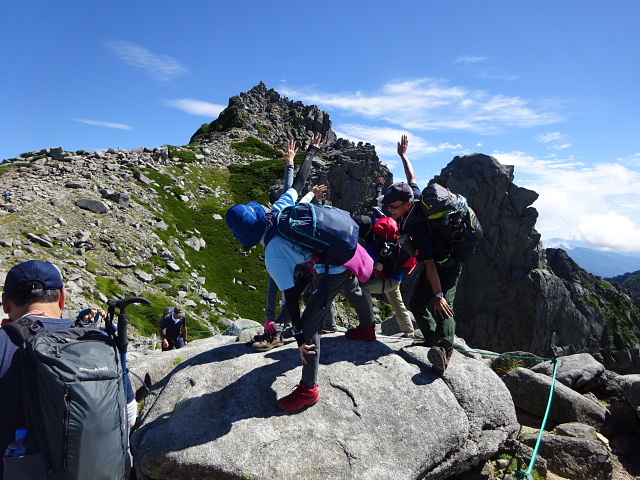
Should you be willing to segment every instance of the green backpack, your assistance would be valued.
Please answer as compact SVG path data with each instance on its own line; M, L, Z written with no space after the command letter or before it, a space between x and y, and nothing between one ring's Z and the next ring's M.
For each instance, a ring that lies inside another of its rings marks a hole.
M411 222L421 219L427 221L434 238L434 252L439 265L446 267L465 260L469 253L473 252L477 243L483 236L483 231L480 223L475 213L468 204L465 197L454 193L437 183L431 183L422 190L421 202L415 204L420 207L413 218L406 221Z

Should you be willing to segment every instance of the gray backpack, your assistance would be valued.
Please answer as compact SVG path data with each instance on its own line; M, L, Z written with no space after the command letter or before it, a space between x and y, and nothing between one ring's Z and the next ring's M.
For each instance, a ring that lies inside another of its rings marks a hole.
M119 480L124 478L128 453L128 427L124 378L121 359L113 339L97 328L89 327L74 327L47 331L36 318L28 317L3 326L13 343L21 347L23 391L25 418L29 432L29 448L42 452L46 469L38 478L52 480Z

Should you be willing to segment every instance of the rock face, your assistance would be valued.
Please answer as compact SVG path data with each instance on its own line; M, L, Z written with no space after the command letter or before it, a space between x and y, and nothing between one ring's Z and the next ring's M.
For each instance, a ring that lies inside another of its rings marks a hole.
M142 415L143 422L132 438L138 475L140 479L234 478L277 479L321 478L326 479L445 479L491 457L518 430L511 396L502 382L483 362L455 353L444 379L434 375L426 357L428 350L422 347L411 347L408 341L394 338L372 343L350 341L340 334L323 337L319 384L321 399L319 403L296 414L287 414L278 410L275 400L287 394L298 383L300 375L299 356L294 342L266 353L251 353L244 343L221 346L185 361L155 387Z
M538 194L513 184L513 167L502 165L492 157L480 154L455 158L434 180L455 192L465 196L476 213L484 229L485 237L478 245L478 251L465 262L456 300L457 333L471 345L496 351L522 350L545 356L583 351L596 352L601 348L619 349L633 345L640 328L640 310L636 302L617 289L600 285L595 278L574 264L568 267L570 258L552 250L544 251L535 227L538 212L531 206ZM606 307L602 301L627 307L619 309L609 308L608 313L602 313ZM568 273L578 271L585 280L577 284L577 276Z

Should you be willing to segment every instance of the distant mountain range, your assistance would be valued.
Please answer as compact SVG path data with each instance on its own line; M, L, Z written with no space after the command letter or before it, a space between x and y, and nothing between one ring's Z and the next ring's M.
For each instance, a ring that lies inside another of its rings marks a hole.
M632 252L624 254L613 252L593 249L586 247L584 243L555 238L543 242L544 248L561 248L565 250L570 257L584 269L590 273L605 278L613 277L640 270L640 252Z

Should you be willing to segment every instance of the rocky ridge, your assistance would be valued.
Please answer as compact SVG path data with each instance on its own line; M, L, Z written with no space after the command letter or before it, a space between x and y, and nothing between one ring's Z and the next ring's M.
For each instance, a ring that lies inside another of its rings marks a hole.
M116 281L124 293L136 294L143 290L164 294L173 302L186 304L207 329L210 310L226 323L235 314L229 302L238 295L224 295L213 286L211 267L189 254L217 247L222 233L206 236L195 225L188 231L179 231L178 222L171 222L167 196L195 214L208 202L214 205L208 220L224 233L223 213L236 198L228 181L219 181L229 167L261 161L274 153L252 154L233 148L251 138L274 152L291 138L303 146L311 131L324 131L328 144L314 162L308 186L323 183L331 186L325 202L353 212L365 211L373 196L372 181L380 175L392 182L390 171L381 164L372 145L352 143L335 137L328 114L315 107L292 101L261 83L248 92L235 96L217 120L200 128L185 147L137 148L131 151L111 149L104 152L68 152L58 147L32 152L4 162L2 168L9 168L0 178L0 188L11 193L12 202L0 205L4 228L0 238L0 276L17 260L31 256L60 260L65 267L72 294L70 308L75 309L87 303L104 302L108 295L96 280L101 276ZM538 212L531 206L538 194L513 184L513 167L501 165L492 157L476 154L454 158L435 179L449 188L466 196L484 227L485 237L463 268L456 308L459 334L471 344L496 351L524 350L546 355L587 351L601 357L608 367L628 372L640 371L640 358L633 348L640 333L640 303L615 285L602 281L578 268L562 251L544 250L535 227ZM242 278L242 268L232 280L259 294L265 287L254 278ZM276 179L270 193L273 200L279 189ZM404 287L405 295L412 285L409 279ZM622 358L613 352L623 350Z

